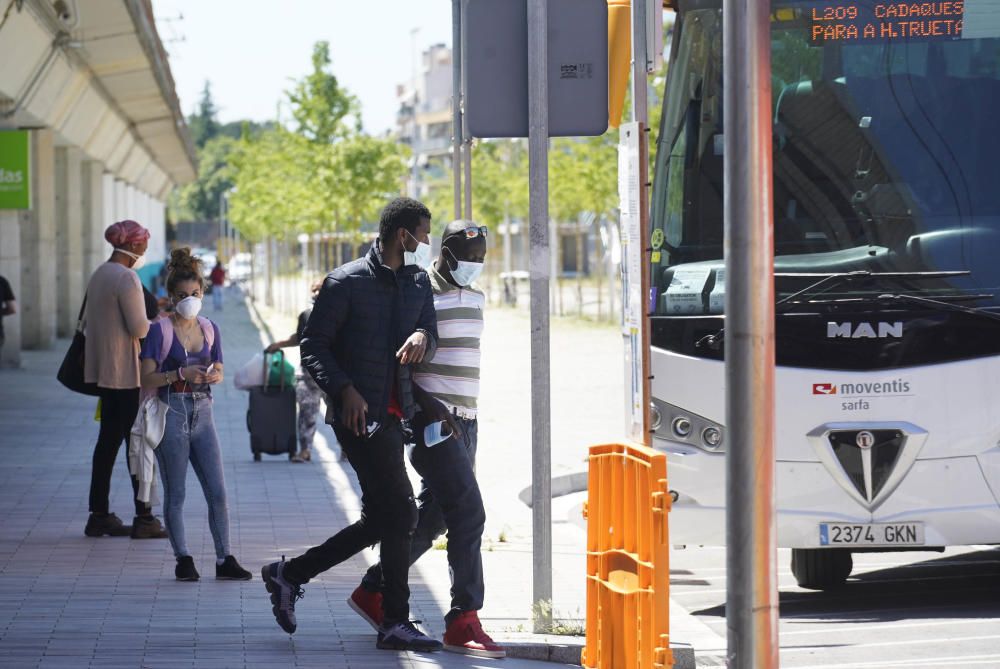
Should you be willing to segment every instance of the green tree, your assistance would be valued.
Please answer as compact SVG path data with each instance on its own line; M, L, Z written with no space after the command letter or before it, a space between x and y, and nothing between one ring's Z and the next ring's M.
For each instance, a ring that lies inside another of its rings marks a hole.
M219 218L220 196L233 185L233 172L229 165L229 157L238 142L230 137L220 135L209 140L198 152L198 175L196 180L178 190L171 201L172 217L179 220L213 220Z
M196 111L188 117L188 124L191 135L196 147L200 149L210 140L219 134L220 126L217 116L218 111L212 96L210 83L206 79Z
M360 109L357 99L339 84L337 77L332 72L328 41L319 41L314 46L312 56L312 72L296 82L292 90L285 92L292 106L292 114L297 126L297 132L318 143L327 144L352 132L361 132Z

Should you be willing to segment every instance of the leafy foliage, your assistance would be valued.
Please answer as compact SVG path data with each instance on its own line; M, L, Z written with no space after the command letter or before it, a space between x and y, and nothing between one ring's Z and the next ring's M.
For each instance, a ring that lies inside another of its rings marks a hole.
M331 70L331 61L328 41L319 41L314 46L312 57L313 72L296 82L292 90L286 93L292 107L292 115L297 125L297 132L318 143L330 143L351 133L360 132L360 108L357 99L342 87ZM352 118L353 124L348 123Z

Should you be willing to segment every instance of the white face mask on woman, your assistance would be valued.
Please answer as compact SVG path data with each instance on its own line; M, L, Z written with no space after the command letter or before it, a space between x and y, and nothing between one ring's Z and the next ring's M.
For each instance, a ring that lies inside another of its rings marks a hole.
M189 296L176 303L175 307L175 311L182 317L189 320L195 319L198 315L202 307L202 299L194 296Z
M122 248L118 248L117 251L131 258L135 261L130 269L137 270L142 268L146 264L146 259L144 255L138 255L130 252Z
M429 267L433 259L431 246L429 243L421 242L407 230L406 232L413 240L417 242L417 246L415 250L411 252L404 248L404 265L415 265L425 269Z

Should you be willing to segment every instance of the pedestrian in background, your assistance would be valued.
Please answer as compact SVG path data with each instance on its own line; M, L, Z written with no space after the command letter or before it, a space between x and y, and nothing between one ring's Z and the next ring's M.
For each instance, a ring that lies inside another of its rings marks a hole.
M172 251L166 287L174 308L170 316L152 325L141 352L142 388L156 390L168 407L163 438L155 451L164 492L163 499L167 531L176 558L175 577L182 581L197 581L200 577L186 543L183 515L186 487L187 468L190 463L201 485L208 507L210 529L216 550L216 578L224 580L250 580L251 573L242 568L230 551L229 517L221 451L213 419L211 386L223 382L223 364L221 336L218 326L207 318L199 318L204 289L200 261L191 255L190 249L183 248Z
M100 430L93 456L89 503L90 515L84 531L87 536L130 536L136 539L166 537L166 532L147 504L138 500L139 482L132 476L135 515L132 526L125 525L109 508L111 476L121 444L127 439L138 412L140 389L139 341L147 335L150 326L141 282L135 270L142 266L150 235L149 231L135 221L125 219L106 228L105 238L114 248L109 260L96 269L89 281L86 296L86 343L84 363L84 381L98 385L101 407Z
M5 340L5 335L3 327L3 317L16 314L16 303L15 296L7 279L0 274L0 354L2 354L2 350Z
M311 450L319 418L322 392L310 374L301 365L296 382L296 397L298 405L298 428L299 452L291 458L291 462L307 462L311 460ZM296 331L287 339L272 343L265 349L266 353L272 354L283 348L300 346L306 324L312 311L312 306L299 313ZM311 286L312 301L314 304L323 282L318 281Z
M504 658L505 650L484 632L477 612L483 607L485 592L481 547L486 515L474 468L478 444L478 398L485 295L474 283L484 268L487 228L467 221L454 221L445 228L440 256L428 273L434 294L439 343L434 359L414 365L413 388L419 410L410 423L414 444L409 458L422 480L418 498L419 520L412 539L409 559L411 566L448 530L447 556L452 579L451 608L445 617L444 650L481 657ZM373 565L347 603L375 628L382 624L382 565ZM424 430L433 425L447 426L452 435L440 443L427 443Z
M431 262L429 209L411 198L396 198L381 213L379 237L366 257L337 268L326 277L303 333L301 344L303 363L329 400L327 417L358 478L362 492L362 517L321 544L290 560L264 565L262 574L278 624L288 633L296 631L295 602L302 594L302 584L376 543L380 543L384 614L375 645L383 649L430 651L441 649L441 643L425 635L410 621L408 576L411 535L418 517L403 453L406 438L403 425L415 412L410 366L432 357L438 343L431 285L425 269Z
M223 310L223 291L226 275L225 269L221 261L217 261L210 274L210 279L212 286L213 304L215 312Z

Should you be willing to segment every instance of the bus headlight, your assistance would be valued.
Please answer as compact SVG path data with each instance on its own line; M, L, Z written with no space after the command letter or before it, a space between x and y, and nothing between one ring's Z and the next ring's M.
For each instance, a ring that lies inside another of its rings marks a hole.
M675 436L676 436L682 439L689 437L692 431L692 425L690 419L683 416L679 416L672 421L671 428Z
M688 445L707 453L720 454L726 451L725 427L719 423L681 407L667 403L653 396L650 408L650 426L654 439L663 442Z
M714 450L719 448L722 443L722 433L718 428L712 427L708 427L703 430L702 435L702 441L706 447Z

